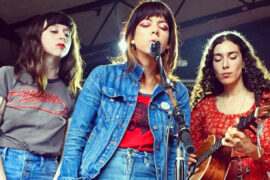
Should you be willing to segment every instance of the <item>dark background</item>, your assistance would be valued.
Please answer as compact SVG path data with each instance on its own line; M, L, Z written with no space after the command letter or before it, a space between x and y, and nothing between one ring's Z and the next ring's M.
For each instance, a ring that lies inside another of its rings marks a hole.
M18 50L28 24L36 15L45 13L51 11L63 11L72 17L77 24L82 47L81 51L83 58L86 63L84 74L84 78L90 73L93 68L99 65L109 63L108 57L116 56L119 52L118 44L121 30L123 24L127 19L131 11L136 5L138 0L60 0L56 1L52 0L41 1L33 0L0 0L0 66L7 65L14 65L18 54ZM180 59L184 60L186 66L179 66L176 73L191 90L197 70L199 64L204 46L209 38L216 33L225 30L236 30L242 33L251 43L256 51L258 56L263 60L268 69L270 69L270 0L170 0L164 0L171 8L175 16L180 32Z

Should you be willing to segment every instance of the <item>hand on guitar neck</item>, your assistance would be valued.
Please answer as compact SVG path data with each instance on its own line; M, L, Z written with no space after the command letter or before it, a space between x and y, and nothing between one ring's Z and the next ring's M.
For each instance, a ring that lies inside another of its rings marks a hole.
M258 157L257 146L258 145L253 144L249 137L248 137L244 131L240 131L237 127L239 126L235 127L229 127L225 134L225 136L222 140L222 145L225 146L233 148L237 151L242 153L250 157L255 160L257 160L261 157ZM259 119L264 119L268 117L270 117L270 102L267 103L267 104L256 109L255 114L256 119L261 118ZM263 155L264 151L263 149L260 150L261 155ZM236 124L240 125L239 124L239 119L236 119Z
M258 160L265 153L263 148L260 149L260 156L259 158L257 145L252 143L251 139L248 137L244 131L246 129L251 129L250 125L251 126L257 127L257 119L264 119L270 117L270 100L263 105L264 106L259 107L249 115L245 118L241 119L240 123L238 118L233 127L229 127L225 134L225 137L221 139L216 141L215 136L209 136L203 143L194 153L189 155L188 164L191 175L189 175L188 179L200 179L210 174L206 172L212 168L207 168L213 164L214 159L211 159L213 154L224 146L224 147L233 148L237 151L242 153L250 157L255 160ZM226 165L224 162L224 167L226 167L230 161L229 159ZM226 178L226 168L223 173ZM210 172L213 173L218 173L216 172ZM209 175L212 177L214 175Z
M246 134L245 132L239 131L235 128L229 127L226 133L224 138L222 140L222 145L228 147L233 148L238 152L240 152L250 157L255 160L258 160L260 157L258 157L257 146L258 145L253 144L251 140ZM264 151L262 147L260 150L261 157L263 155L264 153Z

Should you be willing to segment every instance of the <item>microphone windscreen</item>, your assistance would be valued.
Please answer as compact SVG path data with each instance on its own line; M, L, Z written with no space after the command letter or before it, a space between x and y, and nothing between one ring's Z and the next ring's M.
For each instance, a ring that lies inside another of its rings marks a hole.
M180 137L182 141L185 146L187 153L192 154L195 150L195 148L192 140L190 136L190 133L187 131L182 131L182 134L181 132Z
M162 51L162 49L161 45L159 41L155 41L155 42L150 43L148 47L148 53L152 56L154 57L160 55Z

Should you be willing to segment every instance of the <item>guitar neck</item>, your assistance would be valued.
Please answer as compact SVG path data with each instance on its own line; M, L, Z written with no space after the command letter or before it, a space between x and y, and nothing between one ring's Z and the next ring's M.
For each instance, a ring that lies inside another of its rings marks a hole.
M220 139L206 151L203 153L204 154L200 156L197 160L196 166L198 167L199 166L209 157L221 147L222 147L222 142L221 144L222 138Z
M256 125L255 121L252 120L254 120L255 110L253 111L246 117L241 117L239 122L237 126L236 126L239 131L243 131L244 129L248 129L250 125L252 125L256 127Z

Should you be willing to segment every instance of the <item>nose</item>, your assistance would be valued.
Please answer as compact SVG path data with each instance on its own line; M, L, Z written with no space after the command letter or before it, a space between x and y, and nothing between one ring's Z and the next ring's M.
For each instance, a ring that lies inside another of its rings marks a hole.
M64 40L66 43L67 38L64 32L60 31L59 34L59 38Z
M159 34L159 29L157 25L153 25L152 30L152 34L160 35Z
M225 69L229 68L229 62L228 58L224 58L223 61L223 65L222 63L223 69Z

